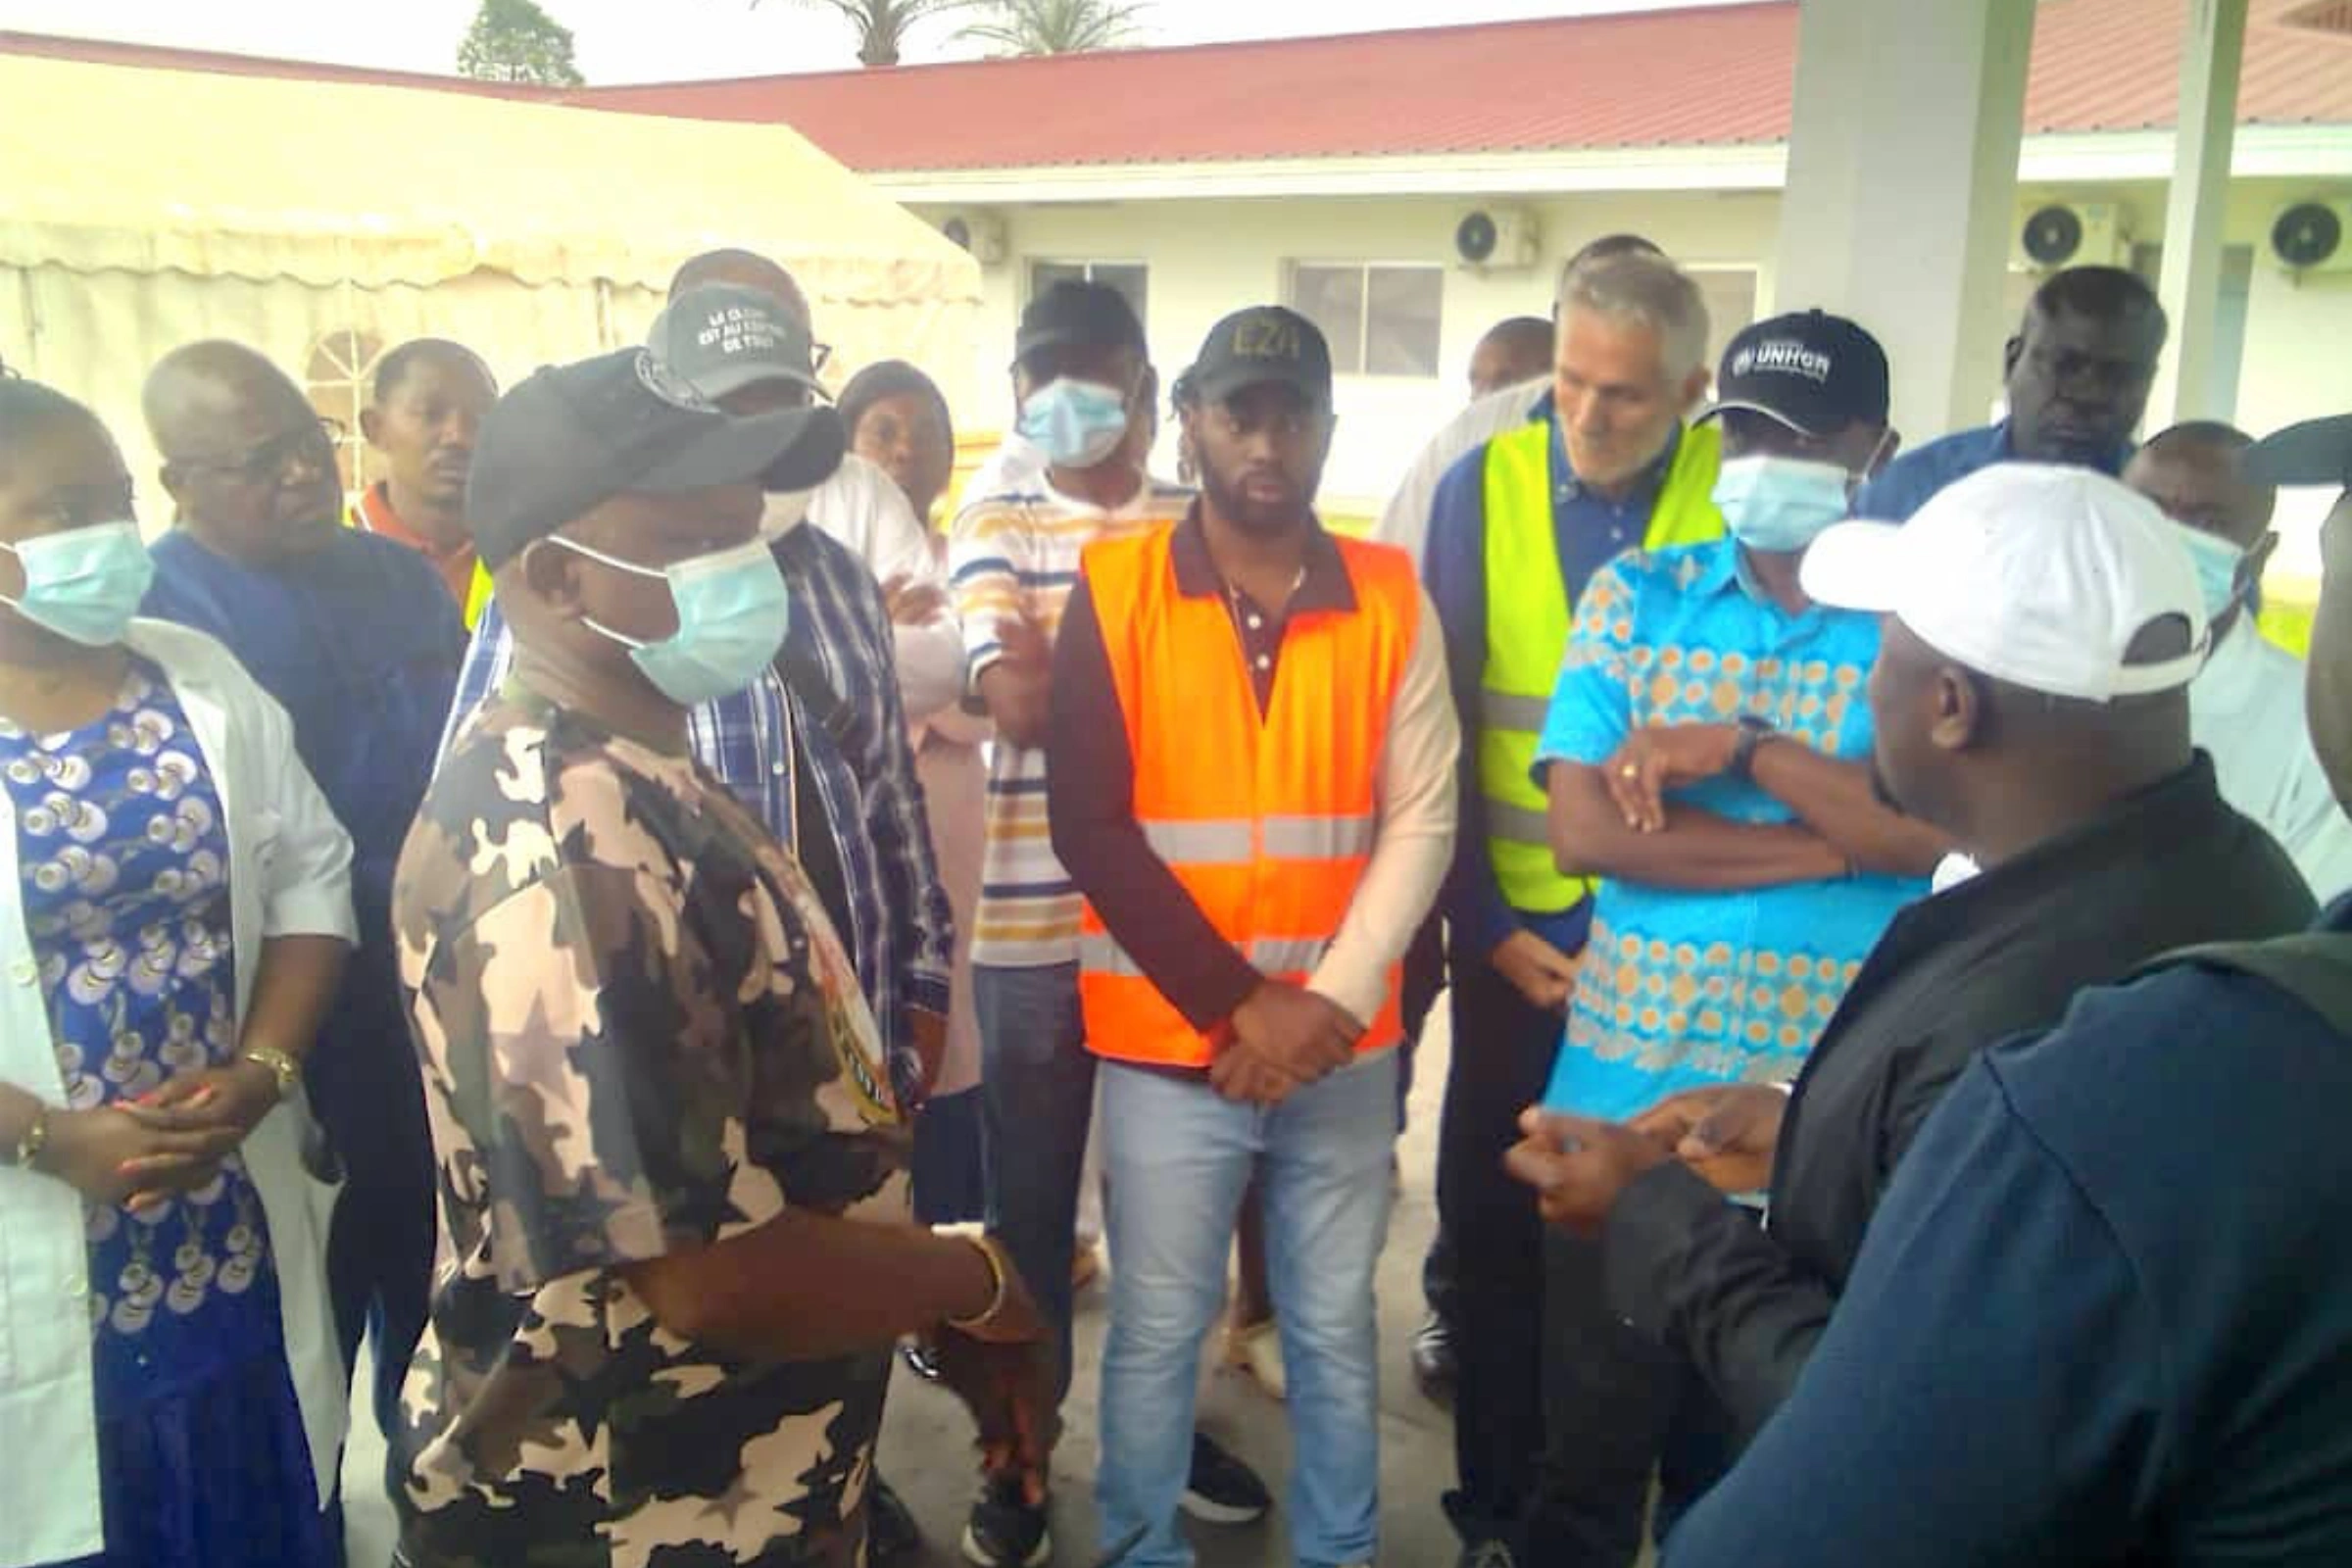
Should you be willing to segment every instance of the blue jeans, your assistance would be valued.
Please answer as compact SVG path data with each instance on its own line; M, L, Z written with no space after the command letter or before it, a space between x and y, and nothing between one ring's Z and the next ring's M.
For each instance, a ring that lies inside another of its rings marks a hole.
M1061 1340L1061 1392L1066 1393L1070 1372L1071 1280L1077 1207L1094 1095L1096 1061L1086 1048L1076 963L1034 967L973 966L974 1016L982 1038L982 1119L987 1219Z
M1111 1319L1102 1374L1098 1509L1106 1546L1141 1525L1147 1533L1127 1568L1187 1568L1195 1559L1176 1518L1189 1468L1201 1345L1226 1300L1226 1271L1239 1202L1254 1172L1261 1182L1267 1231L1269 1274L1285 1363L1295 1451L1289 1519L1296 1560L1315 1567L1370 1561L1377 1553L1378 1500L1376 1267L1393 1200L1389 1171L1399 1063L1394 1052L1332 1075L1269 1109L1225 1101L1200 1080L1104 1062L1102 1072Z

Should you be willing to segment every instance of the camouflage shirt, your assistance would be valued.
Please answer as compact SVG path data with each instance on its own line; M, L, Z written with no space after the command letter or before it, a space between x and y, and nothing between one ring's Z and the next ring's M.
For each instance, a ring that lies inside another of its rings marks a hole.
M441 1237L430 1324L408 1374L395 1454L404 1557L418 1568L555 1568L849 1565L858 1561L887 1356L754 1364L664 1331L624 1277L623 1266L741 1234L788 1206L904 1218L903 1144L874 1027L849 963L802 871L727 791L697 765L517 692L484 705L441 766L400 858L395 906L402 975L421 1058L437 1157Z

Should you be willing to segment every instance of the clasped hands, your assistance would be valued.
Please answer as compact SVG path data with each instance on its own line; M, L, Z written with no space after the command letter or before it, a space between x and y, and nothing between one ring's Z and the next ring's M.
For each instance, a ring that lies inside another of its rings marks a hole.
M1230 1101L1270 1106L1351 1061L1364 1029L1345 1008L1315 992L1286 981L1268 980L1261 982L1233 1013L1223 1032L1225 1040L1210 1068L1210 1087Z

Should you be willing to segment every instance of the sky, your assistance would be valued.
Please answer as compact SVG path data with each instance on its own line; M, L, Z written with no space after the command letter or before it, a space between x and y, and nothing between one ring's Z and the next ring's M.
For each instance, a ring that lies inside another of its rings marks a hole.
M108 38L410 71L448 73L479 0L0 0L0 28ZM576 61L591 84L848 69L856 67L854 29L814 0L540 0L546 10L574 33ZM1691 0L1154 0L1137 42L1174 44L1678 7ZM974 46L954 40L957 23L948 21L919 33L908 63L970 55Z

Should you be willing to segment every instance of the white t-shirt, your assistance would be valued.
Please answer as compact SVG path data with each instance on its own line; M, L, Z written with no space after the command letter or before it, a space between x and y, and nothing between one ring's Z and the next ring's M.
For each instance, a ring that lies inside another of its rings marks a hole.
M1436 492L1446 473L1460 460L1496 437L1530 421L1537 405L1550 386L1548 379L1538 379L1478 398L1430 438L1395 492L1370 535L1376 541L1403 549L1419 565L1427 538Z

